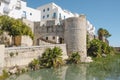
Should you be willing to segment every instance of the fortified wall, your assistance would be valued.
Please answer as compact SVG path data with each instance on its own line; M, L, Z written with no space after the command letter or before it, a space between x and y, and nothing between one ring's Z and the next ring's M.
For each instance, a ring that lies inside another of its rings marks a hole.
M66 44L49 44L47 45L36 46L28 47L18 47L6 48L2 45L0 45L0 49L2 49L0 51L2 50L2 52L0 52L0 62L0 67L11 67L16 65L20 66L24 66L28 65L28 63L32 61L32 60L37 58L42 55L42 54L45 50L47 48L54 48L56 45L56 47L60 47L61 48L63 52L62 51L63 57L62 55L63 59L67 59Z
M50 26L40 26L40 23L38 22L36 22L34 31L35 33L35 37L34 44L37 44L37 40L45 36L58 36L64 39L64 44L48 44L36 46L28 47L16 47L8 48L4 48L4 46L0 46L1 51L0 54L0 67L10 67L16 65L22 66L27 65L28 65L29 62L35 58L42 55L42 54L46 48L52 48L56 46L61 48L63 51L63 58L65 59L69 56L74 52L78 52L81 58L80 60L83 62L90 62L91 60L91 58L89 57L87 57L86 46L86 35L87 31L86 27L87 25L86 17L83 15L78 16L80 17L73 17L66 19L62 25ZM45 41L44 39L41 40Z
M54 20L46 23L46 25L39 26L42 24L40 23L36 23L36 25L34 29L35 38L34 42L36 46L38 44L40 40L38 39L43 38L46 36L58 36L60 41L62 38L62 41L58 42L60 44L61 42L65 44L66 44L67 52L68 56L69 56L74 52L79 52L79 53L81 57L81 61L84 62L85 62L85 61L87 57L86 47L86 43L87 27L87 21L85 15L81 15L78 17L72 17L65 20L61 21L61 24L59 25L53 25L55 24ZM56 42L57 44L57 41Z

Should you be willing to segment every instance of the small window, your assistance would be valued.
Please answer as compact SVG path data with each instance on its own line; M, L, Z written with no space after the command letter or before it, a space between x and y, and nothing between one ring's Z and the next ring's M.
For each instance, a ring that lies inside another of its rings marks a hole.
M25 18L27 17L26 12L27 11L23 11L22 17Z
M64 20L66 17L67 16L64 16Z
M43 9L43 12L45 12L45 9Z
M48 40L48 37L46 37L46 40Z
M43 20L45 17L46 16L43 16Z
M53 16L53 18L56 18L56 13L54 11Z
M49 15L49 13L47 16L48 19Z
M29 14L32 15L32 13Z
M47 8L47 12L48 11L51 9Z
M55 37L53 35L53 40L55 40Z
M61 20L61 13L59 13L59 17Z

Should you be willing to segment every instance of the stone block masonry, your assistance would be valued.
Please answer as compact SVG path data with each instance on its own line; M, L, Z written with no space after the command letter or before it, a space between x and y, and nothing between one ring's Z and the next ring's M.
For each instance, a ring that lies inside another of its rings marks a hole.
M64 36L65 42L67 46L67 51L69 52L67 52L69 56L74 52L79 52L81 58L81 62L85 62L86 56L87 58L86 45L86 31L87 33L86 26L86 17L83 15L78 16L80 17L72 17L65 20L65 29Z
M16 65L20 66L24 66L29 65L27 64L33 60L34 59L39 57L37 56L41 56L43 52L44 52L46 48L54 48L56 45L56 47L60 47L61 48L63 52L63 57L62 55L63 59L67 59L68 58L67 55L66 48L66 44L49 44L47 45L36 46L30 47L19 47L5 48L5 54L3 55L5 55L4 59L5 65L4 63L4 67L11 67Z

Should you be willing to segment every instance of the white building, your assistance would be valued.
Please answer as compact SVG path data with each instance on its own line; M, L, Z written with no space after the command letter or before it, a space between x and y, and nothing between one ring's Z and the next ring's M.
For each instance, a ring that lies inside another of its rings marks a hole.
M37 9L41 11L41 21L44 22L48 21L49 20L55 20L55 25L60 24L61 20L67 19L67 18L72 17L76 17L80 16L76 13L72 13L69 11L63 9L59 6L54 3L48 3L48 4L38 7ZM94 35L95 33L95 28L88 20L87 25L87 30L90 35Z
M0 14L5 15L7 15L16 19L21 18L19 19L23 18L31 21L40 21L41 17L40 14L41 16L41 12L38 10L28 7L27 6L27 2L26 4L25 0L0 0Z
M87 22L87 31L89 35L90 39L93 39L95 34L95 28L88 20Z
M54 20L56 21L56 24L60 24L60 21L70 17L74 17L79 15L78 14L74 14L69 11L63 9L54 3L48 3L48 4L38 7L37 9L41 11L41 21Z

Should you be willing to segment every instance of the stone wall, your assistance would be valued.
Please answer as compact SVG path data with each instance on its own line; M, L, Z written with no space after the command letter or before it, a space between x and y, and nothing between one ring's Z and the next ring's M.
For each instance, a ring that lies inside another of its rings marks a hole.
M63 38L64 34L64 26L63 25L59 25L47 26L40 26L40 23L38 22L36 22L34 28L34 45L38 45L39 44L38 39L51 36L56 36L54 37L59 36L61 38ZM57 40L56 41L57 43Z
M87 36L86 31L87 33L86 26L86 17L84 15L80 15L80 17L75 17L69 18L65 20L65 27L64 38L66 45L67 43L67 49L69 57L73 52L79 52L81 59L82 62L84 62L87 56L86 49L86 34Z
M5 48L5 65L4 63L5 67L11 67L16 65L23 66L28 65L29 61L30 63L34 58L38 58L38 56L41 56L43 52L44 52L46 48L52 48L56 46L61 48L63 51L63 57L62 55L63 59L66 59L67 58L66 45L64 44L50 44L46 45L37 46L29 47L19 47ZM15 54L13 55L11 57L11 54Z

